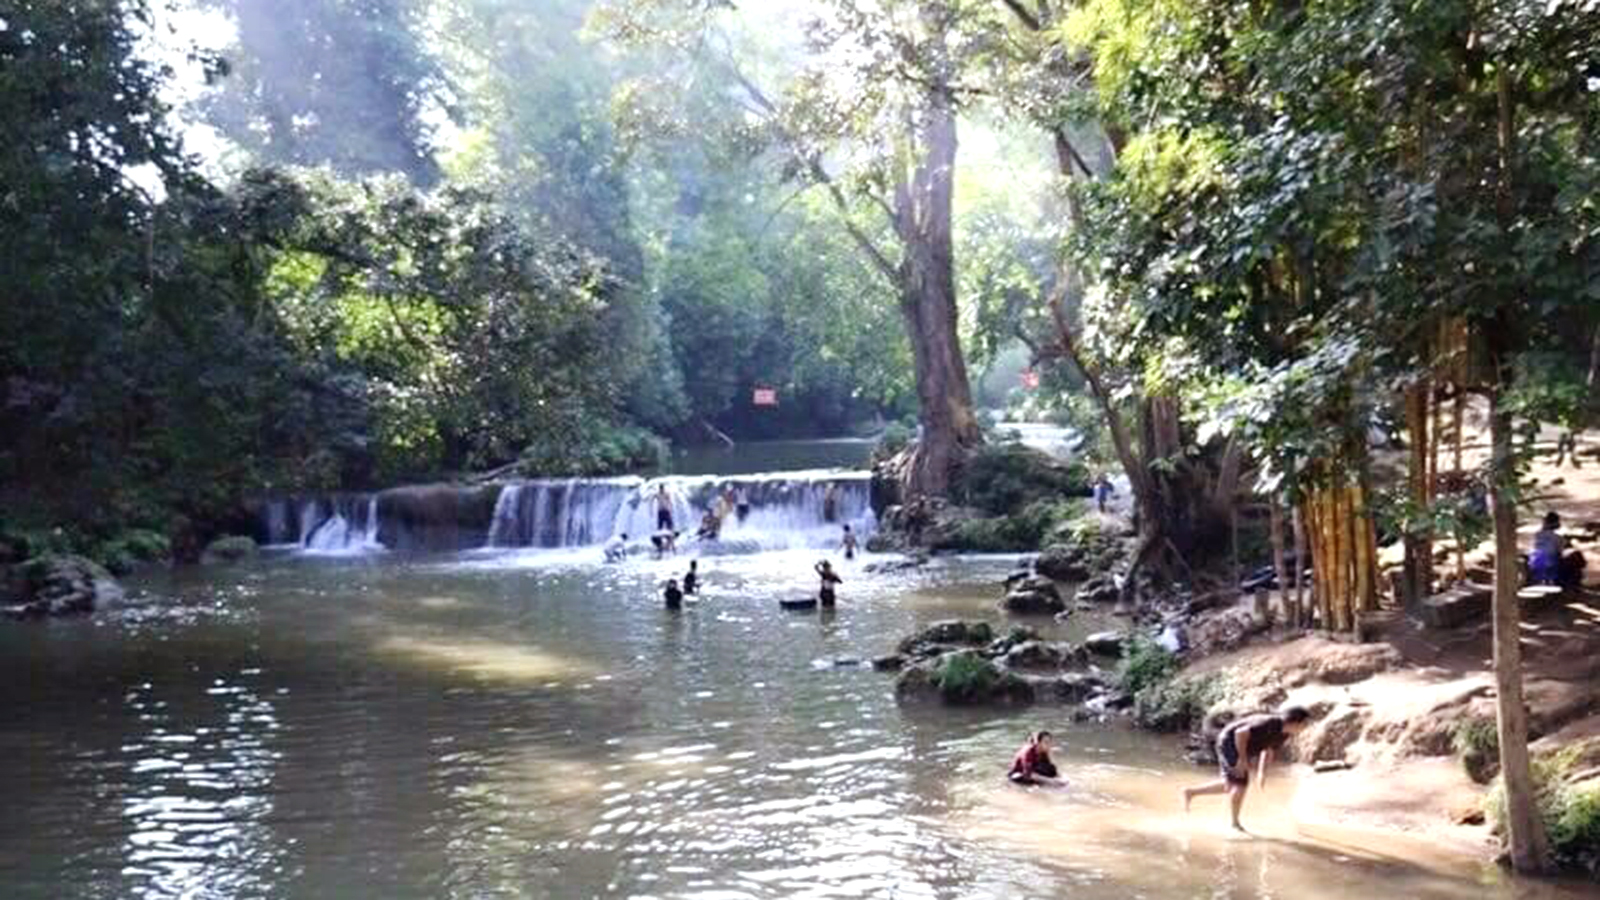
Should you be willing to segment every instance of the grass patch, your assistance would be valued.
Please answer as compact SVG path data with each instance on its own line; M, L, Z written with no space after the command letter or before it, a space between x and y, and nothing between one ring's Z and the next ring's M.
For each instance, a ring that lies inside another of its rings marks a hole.
M988 695L998 683L1001 674L993 664L973 653L956 653L948 656L939 667L935 677L936 684L943 698L951 702L971 701Z

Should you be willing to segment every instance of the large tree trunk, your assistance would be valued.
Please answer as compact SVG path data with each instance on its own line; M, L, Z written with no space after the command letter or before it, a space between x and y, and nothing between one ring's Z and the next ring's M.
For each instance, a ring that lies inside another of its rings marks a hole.
M1490 424L1495 482L1492 497L1495 549L1493 635L1500 765L1505 788L1505 818L1512 863L1519 872L1534 872L1542 870L1547 853L1546 834L1537 810L1528 749L1528 723L1523 691L1520 631L1518 544L1516 535L1515 472L1512 460L1512 423L1496 396L1491 396Z
M900 303L912 347L922 433L909 464L905 487L910 496L942 496L948 493L952 472L969 450L981 441L968 375L960 345L955 288L952 215L957 136L953 99L947 85L936 84L928 88L927 102L913 136L918 157L915 173L897 196L897 226L905 251L900 282Z

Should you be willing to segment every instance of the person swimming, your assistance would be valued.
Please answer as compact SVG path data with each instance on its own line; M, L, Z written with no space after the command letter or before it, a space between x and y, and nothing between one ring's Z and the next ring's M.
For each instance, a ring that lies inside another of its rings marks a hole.
M1015 756L1008 774L1008 779L1015 784L1057 786L1064 784L1050 756L1052 737L1050 732L1042 730L1029 735L1027 741Z
M683 604L684 594L675 579L669 579L666 583L663 593L664 607L669 610L680 610Z
M682 586L683 592L688 595L697 595L699 583L698 566L698 560L691 560L689 570L685 575L683 579Z
M856 536L848 523L843 526L843 536L841 546L843 552L846 560L852 560L855 556L858 545Z
M833 569L830 562L825 559L817 563L814 568L821 581L819 592L819 601L821 606L825 608L833 608L836 600L834 585L841 584L842 580Z

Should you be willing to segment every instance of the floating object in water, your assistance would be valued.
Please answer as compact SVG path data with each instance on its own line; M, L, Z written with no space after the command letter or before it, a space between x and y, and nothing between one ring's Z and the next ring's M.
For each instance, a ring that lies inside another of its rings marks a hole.
M780 607L785 610L790 611L809 611L815 609L818 605L818 599L814 598L790 599L783 599L779 601Z

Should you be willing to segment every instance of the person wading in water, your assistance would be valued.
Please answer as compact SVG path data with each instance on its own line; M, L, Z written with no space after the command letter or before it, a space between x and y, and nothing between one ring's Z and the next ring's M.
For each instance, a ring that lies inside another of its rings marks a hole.
M1304 707L1290 706L1278 714L1259 714L1247 716L1230 723L1218 737L1216 749L1222 776L1221 780L1182 790L1186 813L1194 797L1226 793L1230 796L1231 825L1235 830L1243 831L1239 816L1249 787L1252 771L1257 775L1257 789L1264 789L1267 769L1273 757L1293 735L1301 731L1309 721L1309 713Z
M671 497L668 492L665 484L661 484L656 495L657 511L657 531L663 530L670 531L674 530L673 506Z
M841 584L842 580L833 569L830 562L825 559L817 563L814 568L821 581L819 592L819 603L824 608L834 608L836 599L834 585Z
M1041 730L1029 736L1028 740L1015 756L1008 774L1009 780L1018 785L1038 785L1059 786L1065 783L1059 778L1059 772L1050 757L1052 737L1050 732Z
M685 575L683 579L682 586L684 593L688 595L697 595L699 582L698 567L698 560L691 560L689 570Z

